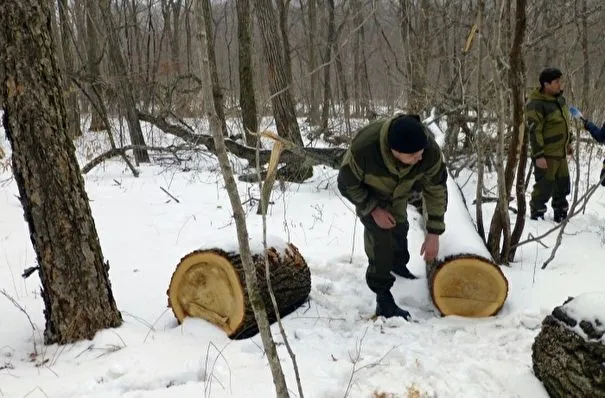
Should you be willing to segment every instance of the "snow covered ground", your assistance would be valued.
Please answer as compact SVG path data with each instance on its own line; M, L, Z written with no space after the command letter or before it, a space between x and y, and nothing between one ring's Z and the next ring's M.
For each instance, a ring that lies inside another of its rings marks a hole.
M14 181L7 170L0 173L0 290L15 300L17 305L0 294L0 397L98 397L158 398L163 397L268 397L276 395L259 335L244 341L230 341L219 328L199 319L188 319L179 326L167 304L166 291L173 271L180 258L192 250L210 246L233 247L237 242L229 202L214 158L196 154L180 165L157 164L142 166L140 178L133 177L120 159L109 161L91 171L84 179L104 254L111 266L110 274L114 295L125 322L120 328L102 331L92 340L66 346L43 346L44 318L37 273L25 280L19 274L36 262ZM336 191L336 171L316 166L314 178L301 185L290 184L274 192L267 227L274 239L293 242L308 262L312 273L312 289L309 303L282 320L298 362L305 396L313 398L350 397L465 397L548 397L531 370L531 346L545 316L568 297L603 289L605 247L605 187L598 190L583 213L571 220L556 259L544 270L539 269L555 243L554 233L542 241L549 249L535 243L520 246L515 264L502 268L510 284L509 298L500 314L490 319L436 318L424 278L412 281L398 278L393 289L396 301L420 322L411 324L399 319L372 320L375 301L364 280L366 260L363 250L363 231L347 203ZM442 251L455 251L475 238L471 231L457 228L457 217L468 217L466 210L450 203L447 234L442 237ZM424 264L419 253L423 236L418 213L410 208L410 270L423 278ZM101 150L94 135L88 134L77 142L80 161ZM255 206L247 202L249 234L258 241L263 229ZM283 343L278 348L292 396L297 396L293 369ZM523 240L530 234L536 236L554 226L552 211L544 222L527 222ZM474 199L474 176L463 173L459 178L468 204ZM242 200L258 196L256 184L238 183ZM0 145L7 149L8 143L0 132ZM486 206L486 224L494 207ZM281 341L276 325L273 336ZM179 200L177 204L161 187ZM584 187L586 169L581 170ZM598 171L599 158L592 163ZM593 183L599 174L592 171Z

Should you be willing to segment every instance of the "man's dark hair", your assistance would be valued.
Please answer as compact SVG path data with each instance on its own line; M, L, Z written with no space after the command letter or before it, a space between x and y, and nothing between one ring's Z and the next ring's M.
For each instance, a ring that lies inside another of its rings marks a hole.
M563 75L561 71L559 69L550 67L552 68L547 68L541 71L539 78L540 86L543 87L545 83L549 83L559 78Z

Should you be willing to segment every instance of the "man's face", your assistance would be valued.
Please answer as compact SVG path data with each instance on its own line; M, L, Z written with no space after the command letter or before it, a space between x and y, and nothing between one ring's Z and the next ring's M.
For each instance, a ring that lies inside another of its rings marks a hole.
M424 149L414 153L404 153L393 150L391 150L395 158L397 159L401 162L408 165L413 165L417 163L422 159L422 154L423 156Z
M562 81L561 77L551 81L550 83L546 82L544 84L544 92L547 94L555 96L560 94L562 91L563 83L562 85Z

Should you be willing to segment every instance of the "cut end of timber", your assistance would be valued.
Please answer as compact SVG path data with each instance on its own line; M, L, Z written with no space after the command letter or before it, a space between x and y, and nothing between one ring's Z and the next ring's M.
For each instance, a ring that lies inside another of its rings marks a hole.
M486 259L476 256L470 255L466 256L457 256L445 260L442 264L438 265L433 276L431 292L434 304L443 315L456 315L466 317L486 317L494 315L501 309L507 297L508 291L508 283L499 266Z
M196 251L187 255L181 260L173 274L168 291L168 302L180 324L188 316L205 319L221 328L230 335L240 326L245 316L243 287L238 276L231 263L223 256L217 252L211 251Z

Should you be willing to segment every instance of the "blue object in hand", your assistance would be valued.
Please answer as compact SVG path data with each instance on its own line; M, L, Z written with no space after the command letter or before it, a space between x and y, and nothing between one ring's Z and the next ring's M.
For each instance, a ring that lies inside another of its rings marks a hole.
M580 118L580 119L584 117L583 116L581 112L575 107L570 107L569 109L572 116L573 117L577 119Z

